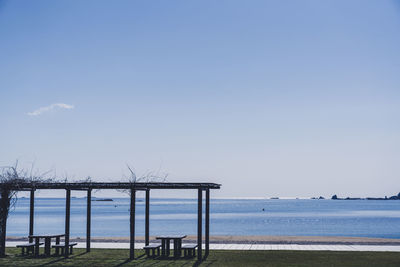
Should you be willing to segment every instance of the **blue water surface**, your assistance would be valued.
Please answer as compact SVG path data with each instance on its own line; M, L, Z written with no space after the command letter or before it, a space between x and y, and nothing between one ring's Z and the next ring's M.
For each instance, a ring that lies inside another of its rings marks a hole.
M295 199L291 200L269 199L211 199L211 235L287 235L310 236L346 236L367 237L400 238L400 201L358 200L307 200ZM150 235L171 234L178 234L197 235L197 199L151 199ZM92 237L129 237L129 198L115 198L111 202L92 201ZM64 233L65 199L59 198L36 198L35 203L35 233ZM8 218L7 231L7 236L27 236L29 225L29 198L20 198ZM86 198L72 198L71 207L71 236L86 236ZM139 198L136 207L136 233L139 237L144 235L144 200Z

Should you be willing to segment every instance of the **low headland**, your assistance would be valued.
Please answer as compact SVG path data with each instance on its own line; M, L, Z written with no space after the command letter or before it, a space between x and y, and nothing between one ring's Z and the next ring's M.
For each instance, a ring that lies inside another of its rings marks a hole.
M340 198L336 195L333 195L331 199L334 200L400 200L400 193L397 195L396 195L388 197L387 196L383 197L372 197L360 198L348 197L344 198Z
M396 195L388 197L387 196L383 197L366 197L362 198L358 197L351 197L341 198L336 195L336 194L331 197L332 200L400 200L400 193L397 195ZM310 199L318 199L322 200L326 198L322 196L318 196L320 197L313 197ZM276 198L270 198L273 199L278 199Z

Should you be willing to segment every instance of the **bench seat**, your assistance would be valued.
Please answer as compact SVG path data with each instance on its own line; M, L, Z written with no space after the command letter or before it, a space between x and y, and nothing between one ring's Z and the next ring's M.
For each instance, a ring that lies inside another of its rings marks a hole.
M31 243L26 243L15 246L18 248L22 248L21 254L24 255L25 253L25 247L26 249L27 256L31 251L33 254L34 250L35 244L34 242L29 242ZM38 246L45 244L42 242L38 244L40 245Z
M195 251L198 246L197 244L185 244L181 246L183 247L182 248L184 252L184 257L195 257Z
M52 245L52 248L56 248L56 253L58 256L58 249L61 249L61 254L64 254L65 247L65 243L59 243L61 244L56 244ZM73 252L73 247L77 245L77 243L73 242L74 243L69 243L69 254L72 254Z
M153 243L155 244L150 244L146 246L143 247L143 248L145 251L147 256L149 257L153 257L160 256L160 252L161 244ZM150 252L150 250L152 252L152 256ZM157 251L157 255L156 254Z

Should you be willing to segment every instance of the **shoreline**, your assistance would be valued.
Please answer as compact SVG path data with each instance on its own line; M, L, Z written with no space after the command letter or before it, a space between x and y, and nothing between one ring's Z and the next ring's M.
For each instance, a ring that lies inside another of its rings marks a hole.
M400 246L400 239L377 238L359 237L326 236L236 236L228 235L226 236L210 236L210 243L217 244L283 244L316 245L396 245ZM99 242L122 243L129 243L129 237L92 237L90 242ZM27 237L16 237L10 236L5 239L8 241L26 241ZM185 242L192 243L197 243L197 237L190 235L185 238ZM76 242L86 242L86 238L76 237L71 237L69 241ZM145 242L144 236L137 236L134 242ZM150 242L157 242L154 235L150 237Z

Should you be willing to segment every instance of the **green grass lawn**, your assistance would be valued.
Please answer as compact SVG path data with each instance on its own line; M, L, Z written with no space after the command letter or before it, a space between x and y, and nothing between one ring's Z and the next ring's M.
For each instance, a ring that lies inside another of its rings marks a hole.
M200 264L200 266L280 266L284 267L289 266L324 266L322 267L337 266L343 267L350 266L358 266L362 267L369 266L400 266L400 253L384 252L339 252L317 251L211 251L207 259ZM0 266L76 266L80 267L87 266L150 266L154 267L159 266L199 266L195 259L181 259L177 260L153 259L148 259L144 256L142 250L136 250L137 259L133 261L129 261L129 250L123 249L94 249L89 253L85 253L85 249L75 249L73 255L68 259L56 256L36 258L24 256L20 256L20 249L12 248L7 248L8 257L0 259Z

